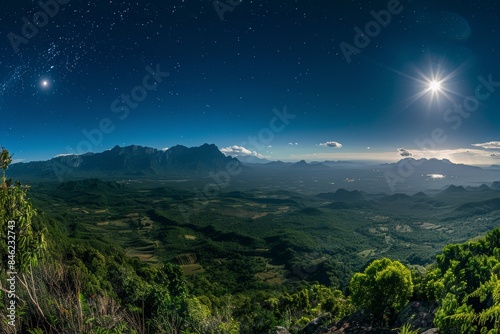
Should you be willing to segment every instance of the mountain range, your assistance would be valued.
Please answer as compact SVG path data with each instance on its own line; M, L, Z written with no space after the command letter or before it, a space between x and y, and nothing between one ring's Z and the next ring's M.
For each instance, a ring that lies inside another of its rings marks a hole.
M9 170L10 176L23 178L30 177L37 178L76 177L89 177L102 176L106 177L115 176L155 176L204 173L214 170L224 170L230 162L241 167L239 160L223 155L215 145L204 144L203 146L188 148L179 144L166 150L159 150L154 148L135 145L124 147L116 146L109 150L99 153L88 153L80 155L68 155L58 156L47 161L43 161L13 164Z
M309 189L316 193L333 191L342 188L349 190L382 191L410 193L432 189L441 190L450 185L465 186L475 186L486 184L494 188L499 186L500 170L495 168L483 168L461 164L455 164L448 160L406 158L396 163L372 164L344 161L307 162L303 160L296 163L238 158L224 155L215 144L204 144L198 147L187 147L179 145L163 150L135 145L123 147L117 146L103 152L58 156L47 161L42 161L12 164L9 170L9 176L23 181L80 179L98 177L108 179L137 178L176 178L205 179L212 173L217 173L233 168L243 172L234 177L250 187L258 185L284 187L291 189Z

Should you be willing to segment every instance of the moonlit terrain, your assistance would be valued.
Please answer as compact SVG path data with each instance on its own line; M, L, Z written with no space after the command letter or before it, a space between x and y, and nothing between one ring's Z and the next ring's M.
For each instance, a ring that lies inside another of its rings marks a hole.
M0 17L0 265L0 333L213 334L457 334L500 333L500 2L491 0L294 0L26 0L5 2Z

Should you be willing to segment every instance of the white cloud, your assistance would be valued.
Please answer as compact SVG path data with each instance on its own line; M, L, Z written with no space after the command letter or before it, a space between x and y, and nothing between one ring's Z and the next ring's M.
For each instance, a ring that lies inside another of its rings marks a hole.
M412 157L413 155L412 153L407 150L403 148L398 148L397 150L399 155L403 157Z
M161 151L165 151L169 150L169 148L162 148Z
M288 145L293 146L297 146L298 144L299 143L295 143L289 142Z
M472 144L472 146L481 147L481 148L490 149L500 149L500 141L492 141L488 142L475 144Z
M321 146L335 148L341 148L344 146L340 143L335 141L327 141L329 142L321 143L318 145Z
M63 154L59 154L55 156L54 157L54 158L63 157L70 156L74 156L75 154L70 153L67 153Z
M255 151L251 151L244 147L242 146L234 145L224 148L220 149L221 152L227 156L254 156L263 159L267 157L265 156L260 154Z

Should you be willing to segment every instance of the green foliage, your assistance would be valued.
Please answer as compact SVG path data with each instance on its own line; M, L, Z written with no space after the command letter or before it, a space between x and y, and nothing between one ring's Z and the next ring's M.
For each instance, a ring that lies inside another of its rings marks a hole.
M493 274L488 282L482 283L480 287L465 298L468 300L472 298L479 298L480 303L484 303L487 302L487 307L483 309L475 316L473 320L477 320L480 326L485 326L488 324L492 324L493 329L497 330L500 329L500 281L497 275ZM458 316L461 314L457 314Z
M320 284L315 284L299 290L294 293L285 293L265 299L260 310L252 310L263 319L268 319L268 324L274 326L279 325L287 328L292 332L297 332L303 328L310 320L320 316L331 321L337 320L353 311L352 307L348 301L339 290L334 290ZM268 330L274 329L269 326ZM267 312L269 309L272 313Z
M500 286L498 278L498 270L500 266L500 229L495 229L482 238L475 241L457 245L449 245L444 248L442 254L437 257L437 269L433 270L426 278L426 291L428 296L436 298L441 304L435 316L435 323L441 331L448 332L475 333L492 331L496 333L500 330Z
M233 306L231 298L225 298L223 305L212 309L208 306L203 304L197 297L189 297L186 301L187 310L185 316L187 328L193 330L197 333L210 333L219 334L232 333L236 334L239 333L240 327L240 323L233 318Z
M352 293L352 300L354 304L369 311L377 321L388 318L387 317L391 318L400 311L408 302L413 292L413 286L411 273L409 269L399 262L385 258L373 261L365 270L364 273L356 273L352 279L350 285L350 290Z
M418 334L419 332L419 330L417 329L413 329L413 328L410 324L406 324L402 326L399 332L399 334Z
M437 311L435 317L435 324L442 332L459 333L476 333L477 327L474 322L476 317L471 305L462 304L457 300L455 295L449 292L441 302L441 306Z
M35 329L28 330L28 333L31 334L44 334L43 330L39 328L35 328Z
M27 188L22 186L18 183L12 186L12 181L6 179L6 171L12 159L7 150L3 147L0 156L0 167L2 170L2 178L0 184L0 240L8 242L0 242L0 255L2 259L7 259L14 264L15 271L26 272L30 266L36 265L42 256L46 246L45 235L46 231L43 227L38 230L34 228L33 223L36 212L27 197Z

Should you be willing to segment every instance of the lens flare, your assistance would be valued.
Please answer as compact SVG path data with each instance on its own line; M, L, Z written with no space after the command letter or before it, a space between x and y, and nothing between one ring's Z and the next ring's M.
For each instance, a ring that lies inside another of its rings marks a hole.
M441 83L440 81L432 80L429 84L429 90L433 92L433 93L437 93L437 92L441 91Z

